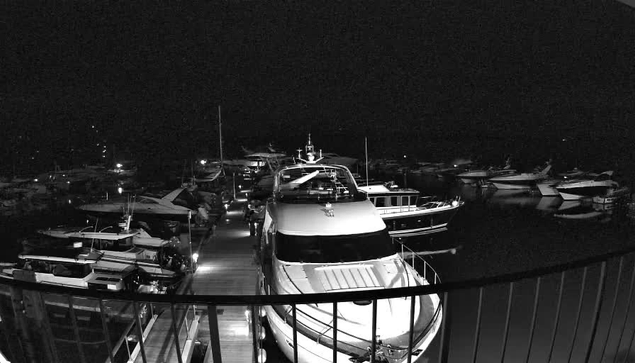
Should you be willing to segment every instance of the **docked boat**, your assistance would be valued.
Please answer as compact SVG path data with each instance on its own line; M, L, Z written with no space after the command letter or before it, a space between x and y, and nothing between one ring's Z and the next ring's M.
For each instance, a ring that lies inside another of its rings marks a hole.
M503 175L494 177L489 179L489 182L493 184L498 189L506 190L507 189L520 189L527 190L535 187L537 183L548 178L548 173L551 168L551 164L549 162L546 167L540 171L529 173L517 173L509 175Z
M284 167L275 174L274 195L267 203L260 242L261 274L260 288L263 294L302 294L383 289L425 285L429 282L395 252L387 229L376 208L359 189L348 168L342 166L307 163ZM401 362L422 360L424 352L438 331L442 318L442 308L437 294L416 296L412 350L409 349L411 297L377 300L376 334L381 338L377 341L375 358L370 356L372 341L372 314L373 304L369 301L343 302L337 304L337 340L336 349L337 361L346 362L380 361ZM297 305L295 325L291 305L264 306L273 335L283 353L292 361L297 347L298 362L331 362L333 355L334 325L333 304ZM297 328L297 346L294 346L293 325Z
M96 203L82 205L77 208L90 213L103 214L120 214L124 211L138 215L147 215L169 219L177 219L182 220L197 214L199 205L197 204L195 199L189 192L187 188L178 188L162 197L147 196L147 195L135 197L132 201L126 199L118 200L106 200Z
M99 249L105 249L109 246L117 248L133 246L154 249L158 249L176 245L181 242L175 237L168 240L152 236L142 228L134 229L130 228L131 216L127 216L121 226L107 226L98 230L95 226L78 227L66 226L36 230L39 234L65 240L72 240L74 244L80 244L75 247L95 247Z
M461 173L456 176L462 183L467 184L475 184L480 185L485 184L487 180L494 177L514 174L517 170L511 169L510 163L503 168L494 168L470 170Z
M605 193L600 195L592 196L593 203L600 204L611 204L615 203L619 201L629 201L631 193L629 187L618 187L616 188L610 189Z
M131 264L119 269L103 270L93 266L101 259L102 254L96 251L82 252L63 250L55 250L48 253L32 253L19 255L19 262L10 267L4 267L0 273L0 277L68 287L90 289L117 291L144 292L160 292L145 275Z
M358 186L359 190L367 194L369 199L376 208L387 226L391 237L408 237L422 235L446 230L449 223L464 202L458 199L446 200L434 200L421 198L419 190L409 188L403 188L391 183L379 185Z
M561 197L565 200L578 200L586 198L590 198L601 195L606 195L611 190L619 188L619 183L611 179L614 171L606 171L593 178L581 179L561 182L556 187Z

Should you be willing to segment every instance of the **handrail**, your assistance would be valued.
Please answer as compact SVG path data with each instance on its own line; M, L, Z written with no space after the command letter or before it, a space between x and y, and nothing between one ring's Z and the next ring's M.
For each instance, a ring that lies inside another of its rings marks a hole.
M393 242L399 243L401 247L401 251L400 255L403 259L404 249L411 253L412 262L410 263L412 267L416 270L415 261L415 257L423 263L423 272L422 277L431 285L436 285L441 283L441 279L435 269L422 257L415 251L410 248L403 242L398 239L393 239ZM428 278L427 271L428 269L432 270L433 278L432 283ZM408 262L407 261L404 257L404 261Z
M97 298L109 300L127 300L139 302L152 302L210 304L230 306L291 304L328 303L349 301L381 299L420 295L439 294L459 289L476 288L542 276L591 265L630 253L635 252L635 245L630 247L574 261L552 266L541 267L533 270L509 273L502 275L429 285L376 290L306 294L264 295L180 295L158 294L141 294L129 292L113 292L98 290L77 289L59 286L45 285L41 283L8 279L0 279L0 284L8 285L30 290L60 294L71 294L78 297Z

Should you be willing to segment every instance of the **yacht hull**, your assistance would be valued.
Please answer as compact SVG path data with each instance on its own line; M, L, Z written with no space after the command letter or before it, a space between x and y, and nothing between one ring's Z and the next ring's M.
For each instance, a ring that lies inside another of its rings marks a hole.
M449 205L446 207L440 207L436 209L424 210L419 210L412 212L393 213L380 211L381 216L387 226L391 237L408 237L422 235L442 231L445 229L457 212L461 204L457 202L456 206Z
M605 194L609 188L608 186L595 186L593 187L565 188L557 188L557 189L564 200L577 200Z

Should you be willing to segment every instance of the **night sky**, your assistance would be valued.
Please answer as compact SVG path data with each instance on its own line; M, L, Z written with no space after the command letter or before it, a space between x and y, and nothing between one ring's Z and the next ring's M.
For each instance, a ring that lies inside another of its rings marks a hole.
M8 171L12 166L52 169L53 159L64 166L99 159L105 141L108 159L131 156L145 163L203 155L218 156L217 105L222 105L225 156L240 156L240 146L253 147L271 142L289 152L303 145L307 132L313 132L315 145L327 151L363 157L365 135L369 140L369 152L375 157L407 154L425 160L446 160L463 154L501 163L506 152L534 163L552 157L573 162L603 163L616 154L622 167L633 161L633 125L635 121L635 10L616 1L591 0L541 1L346 1L234 2L119 1L5 2L0 7L1 57L0 120L3 127L0 165Z

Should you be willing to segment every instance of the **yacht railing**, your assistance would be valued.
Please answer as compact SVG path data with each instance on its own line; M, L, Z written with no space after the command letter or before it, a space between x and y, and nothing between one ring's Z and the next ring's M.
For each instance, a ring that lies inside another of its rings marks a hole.
M220 336L222 321L218 308L249 307L252 326L258 327L261 307L268 305L291 305L291 314L294 318L302 304L331 303L336 318L339 302L368 300L375 306L380 299L437 294L441 299L444 311L440 329L429 348L416 356L408 355L405 362L426 359L430 362L634 362L635 312L633 295L635 282L635 245L625 249L568 263L490 277L440 283L436 276L430 285L403 288L299 295L167 295L139 294L77 289L13 280L0 280L0 347L11 362L124 361L130 358L120 350L131 342L140 352L136 361L149 362L150 346L145 346L145 329L158 311L171 311L166 330L173 334L176 350L181 353L192 344L192 335L188 336L193 318L206 316L209 332L208 354L214 363L237 362L221 351L221 341L229 338ZM293 361L298 361L298 330L294 319L289 322L294 329L289 344L293 349ZM265 354L257 336L254 340L253 360L261 362ZM366 361L376 361L378 341L373 338ZM67 297L54 305L45 303L51 295ZM373 313L372 338L377 332L377 315ZM65 327L64 336L55 331L60 323ZM179 363L190 358L177 353ZM144 306L153 306L154 311L144 310ZM335 358L337 339L332 349ZM50 339L57 335L60 340ZM157 317L154 326L160 323Z
M397 238L393 238L393 243L398 243L400 251L400 256L414 268L428 283L433 285L436 284L441 283L439 276L435 269L427 262L421 253L417 252L406 246L404 242Z

